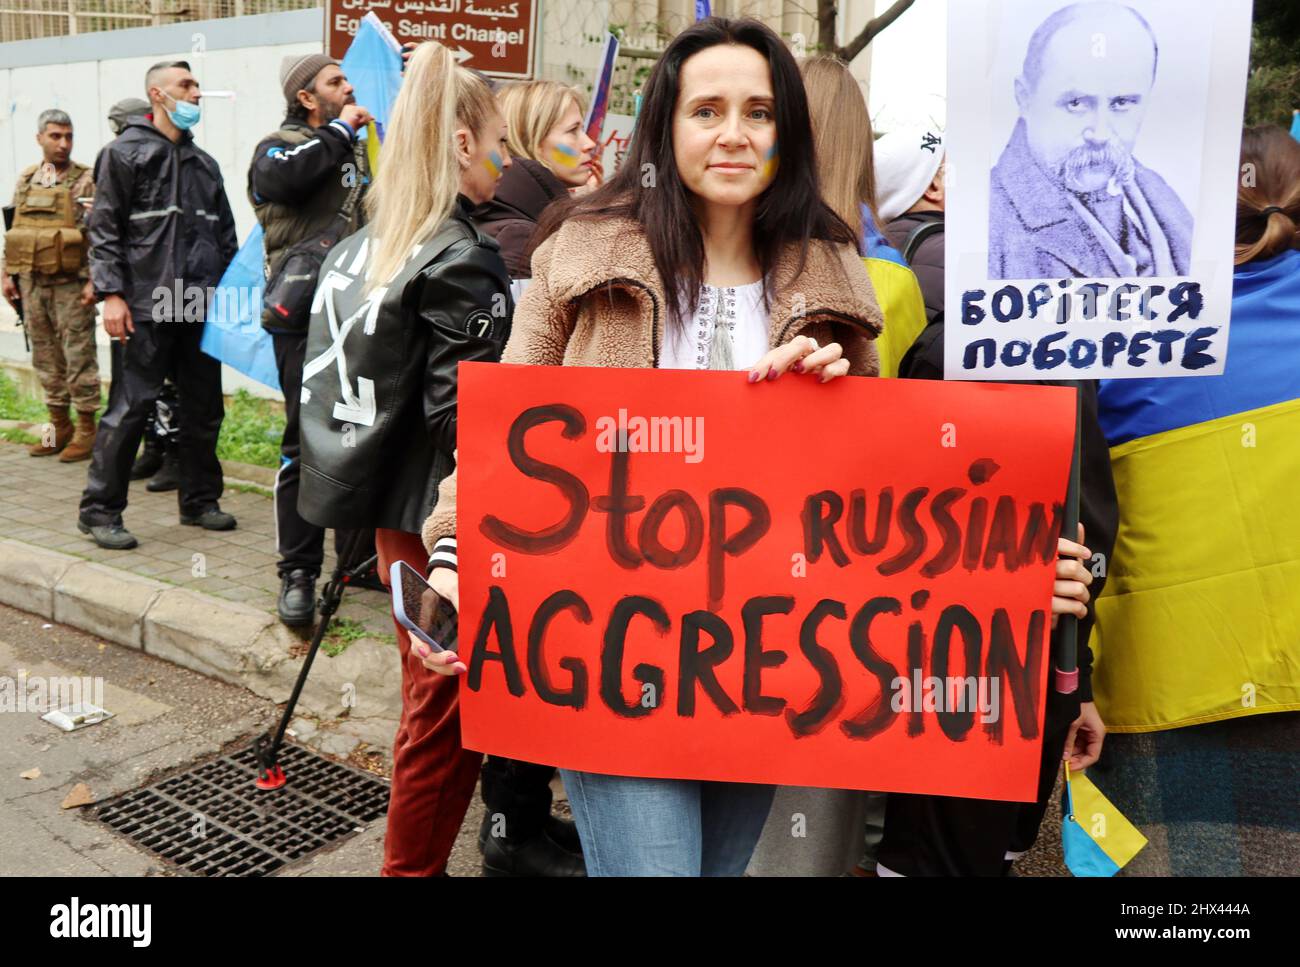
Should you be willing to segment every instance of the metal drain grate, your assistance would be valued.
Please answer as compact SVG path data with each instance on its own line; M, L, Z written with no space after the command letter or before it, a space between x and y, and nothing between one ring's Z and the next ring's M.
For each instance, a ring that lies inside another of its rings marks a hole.
M192 873L203 876L262 876L350 835L387 812L389 784L363 772L334 763L300 747L286 744L280 750L280 762L289 778L287 786L271 791L254 787L258 767L252 747L211 761L107 801L97 808L95 818L145 848Z

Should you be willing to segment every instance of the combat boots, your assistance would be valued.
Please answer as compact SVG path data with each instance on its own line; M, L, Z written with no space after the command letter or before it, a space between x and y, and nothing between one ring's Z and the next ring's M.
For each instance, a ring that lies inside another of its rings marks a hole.
M28 448L29 455L35 457L48 456L60 453L74 437L74 429L69 417L69 407L49 407L50 421L49 427L53 428L53 440L50 442L48 427L42 433L42 440Z
M73 462L89 459L92 454L96 436L95 413L91 412L78 412L78 422L75 433L70 442L59 456L59 462Z

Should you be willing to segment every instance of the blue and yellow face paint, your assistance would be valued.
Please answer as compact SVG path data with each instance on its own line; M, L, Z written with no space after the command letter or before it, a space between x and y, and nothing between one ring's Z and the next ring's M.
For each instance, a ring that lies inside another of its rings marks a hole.
M492 176L494 178L500 178L503 170L503 161L500 155L494 150L489 152L488 156L484 161L484 166Z
M770 180L774 178L779 166L779 155L777 146L775 142L765 155L763 161L759 167L759 173L762 178L766 180Z
M559 166L566 168L575 168L582 163L581 153L567 144L557 144L550 151L550 160Z

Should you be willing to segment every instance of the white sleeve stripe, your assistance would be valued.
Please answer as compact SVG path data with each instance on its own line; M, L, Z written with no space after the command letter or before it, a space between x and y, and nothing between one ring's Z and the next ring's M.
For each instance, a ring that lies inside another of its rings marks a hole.
M310 148L320 143L317 137L290 150L287 150L280 146L275 146L268 150L268 156L276 160L283 161L302 151Z

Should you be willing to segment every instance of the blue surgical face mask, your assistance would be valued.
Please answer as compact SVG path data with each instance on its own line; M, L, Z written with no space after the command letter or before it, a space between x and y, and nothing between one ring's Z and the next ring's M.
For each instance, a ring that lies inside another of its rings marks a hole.
M167 113L172 122L178 129L183 131L188 130L199 122L201 114L201 109L199 105L186 102L182 102L172 98L175 104L175 109L167 109Z

